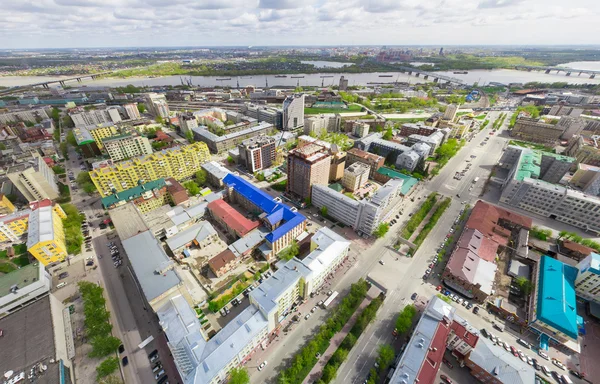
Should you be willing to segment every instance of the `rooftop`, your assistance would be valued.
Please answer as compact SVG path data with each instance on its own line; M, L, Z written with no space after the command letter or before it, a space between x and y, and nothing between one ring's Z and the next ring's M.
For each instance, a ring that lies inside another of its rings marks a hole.
M215 161L211 161L203 164L202 163L202 168L210 174L221 180L230 172L229 170L217 162Z
M237 258L235 254L228 248L227 248L212 258L208 261L208 265L214 270L218 270Z
M208 237L213 235L217 235L217 233L213 227L209 222L205 221L201 221L182 231L167 239L166 242L170 249L173 250L180 248L193 241L194 240L201 242Z
M498 347L490 340L486 338L480 338L475 347L471 352L468 359L489 373L493 374L498 382L516 384L529 384L535 382L535 370L530 366L516 357L510 352Z
M83 145L95 142L94 138L91 135L88 129L81 127L77 127L72 130L78 145Z
M367 160L367 159L372 161L377 162L381 159L385 159L384 158L378 155L367 152L357 148L353 148L349 150L346 153L354 155L363 159Z
M213 215L217 216L222 220L241 237L245 236L246 234L259 226L259 222L250 220L245 217L229 204L223 200L216 200L209 203L207 207L211 211Z
M395 179L400 179L404 180L404 182L401 191L402 194L405 195L412 189L412 187L418 183L418 179L412 177L386 167L380 167L376 172L383 175Z
M44 268L42 264L37 262L32 263L4 275L0 276L0 297L3 297L11 293L11 288L15 286L20 289L25 287L34 282L39 281L41 274L44 273Z
M577 268L565 264L549 256L544 255L539 262L539 286L537 296L537 321L540 320L565 334L573 339L577 340L578 336L576 301L574 283L578 272Z
M125 240L138 234L148 230L149 228L138 209L133 204L129 203L130 204L125 204L110 210L109 213L110 217L121 240Z
M465 227L471 229L476 229L486 237L492 240L498 244L504 246L508 245L508 241L511 233L509 229L503 227L502 224L509 224L518 226L529 229L532 227L532 219L528 217L519 215L515 213L479 200L473 208Z
M181 284L181 280L177 274L173 269L173 263L166 254L162 246L152 235L150 231L146 231L122 241L123 247L129 258L133 269L148 302L162 295L172 288Z
M53 210L51 206L44 206L32 211L29 217L28 226L28 230L27 247L28 249L41 242L54 240Z
M119 202L132 200L139 197L148 191L152 191L156 189L160 189L166 185L165 179L161 178L137 186L114 194L103 198L101 200L104 208L107 209L112 206L119 203Z

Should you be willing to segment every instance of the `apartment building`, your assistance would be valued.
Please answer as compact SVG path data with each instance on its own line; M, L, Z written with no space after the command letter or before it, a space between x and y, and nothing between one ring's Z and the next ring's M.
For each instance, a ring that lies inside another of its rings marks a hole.
M303 128L304 122L304 102L305 94L295 94L291 96L287 96L283 102L282 113L282 130L287 131L294 131Z
M576 266L578 272L575 281L575 287L576 295L588 301L592 301L596 303L600 303L600 255L594 252L579 262Z
M587 121L583 120L584 119L568 116L562 116L558 122L557 126L562 128L563 132L559 139L566 140L570 140L573 136L581 134L581 133L587 125Z
M193 129L198 127L198 121L196 117L193 113L187 112L186 113L182 113L178 114L179 127L184 134L187 134L188 131L192 131Z
M332 152L330 168L329 177L329 182L337 182L343 178L346 160L346 152L340 151L338 152Z
M112 107L97 109L85 110L84 108L80 107L70 111L69 114L73 122L76 127L84 127L103 124L115 124L123 120L119 112L119 107L114 106Z
M270 135L274 130L274 126L266 122L261 122L255 125L254 123L250 122L247 124L242 126L243 129L239 130L219 136L205 127L200 127L192 129L195 140L204 142L213 153L220 153L235 147L243 142L243 141L256 136L263 135Z
M222 228L226 230L229 235L233 238L242 238L250 232L258 227L260 223L257 221L250 220L245 217L225 201L218 199L210 202L207 207L213 220Z
M453 121L456 117L459 107L459 105L449 104L448 104L444 113L443 118L444 120Z
M149 155L145 155L129 160L122 161L112 166L95 169L90 172L91 179L102 197L117 193L152 180L171 177L178 181L193 176L203 163L210 159L210 154L205 143L198 142L191 144L162 150Z
M532 142L553 144L560 139L563 134L565 128L557 124L546 123L537 119L536 119L522 117L518 118L514 127L510 132L511 136L527 141L532 141Z
M507 181L512 178L520 178L529 177L535 179L539 179L551 183L559 183L561 180L569 171L575 163L577 159L570 157L556 154L551 152L547 152L521 147L509 145L505 150L500 160L500 167L509 170Z
M145 96L145 103L148 110L153 116L158 117L165 118L169 118L170 113L168 104L165 95L161 94L153 93L146 93Z
M147 137L129 134L123 134L102 139L102 145L112 160L114 162L142 155L147 155L152 154L152 147Z
M138 108L138 104L136 103L131 103L127 104L124 104L122 107L124 111L125 114L129 120L137 120L141 119L141 116Z
M279 129L281 129L283 125L283 113L281 109L265 106L252 104L250 103L246 103L242 105L241 104L239 112L243 114L254 119L258 122L266 122Z
M32 210L29 216L28 227L27 250L32 255L41 263L46 266L52 263L63 261L67 256L67 251L62 220L66 218L66 214L59 205L52 206L51 200L43 200L32 204Z
M351 165L356 162L360 162L369 166L370 170L369 177L373 178L374 173L380 168L384 166L385 158L381 156L377 155L361 150L357 148L352 148L346 152L346 166Z
M439 130L436 128L425 125L422 123L405 123L400 127L399 136L407 137L414 134L424 136L429 136Z
M564 153L575 158L576 158L578 162L600 167L600 148L598 138L593 136L590 139L582 136L574 136L568 143Z
M74 128L74 132L77 140L77 133L81 134L83 140L87 142L89 139L89 135L93 139L99 149L102 150L103 148L103 139L105 139L114 136L119 135L119 131L115 125L108 123L103 124Z
M368 124L356 122L352 125L352 131L351 131L354 136L361 138L366 137L369 133L370 126Z
M322 134L330 132L339 132L341 124L341 116L338 114L322 114L317 116L306 117L304 120L304 134L307 135L313 134L319 136ZM366 131L368 134L368 125Z
M572 185L578 188L583 192L590 195L595 196L600 196L600 167L598 167L580 163L577 167L577 170L569 182Z
M146 213L151 211L171 202L170 196L167 190L165 179L161 178L138 186L105 197L101 199L102 204L105 209L112 209L125 204L132 203L139 209L141 213Z
M19 111L15 111L3 113L0 113L0 123L5 124L21 122L27 122L36 124L39 121L49 119L49 116L45 108L37 108L35 109L28 109Z
M30 209L19 211L17 211L11 214L0 217L0 243L10 242L11 243L20 241L25 233L27 232Z
M276 155L276 146L275 139L269 136L261 135L243 141L238 147L239 151L239 160L241 165L245 166L248 172L252 174L263 169L268 169L274 164Z
M7 169L8 177L13 184L25 198L30 202L46 199L53 200L59 198L59 190L55 179L55 175L51 168L46 163L42 157L36 156L27 164L23 164Z
M404 145L397 142L393 141L384 140L380 138L376 138L370 142L369 146L365 150L369 152L374 153L383 157L393 163L395 163L399 155L405 152L409 152L411 150L410 147Z
M15 208L11 201L10 201L4 193L0 193L0 216L5 215L11 214L15 212Z
M365 164L360 162L356 162L345 169L342 180L342 186L346 189L350 191L355 191L364 186L368 181L370 171L370 167Z
M206 171L207 175L207 180L210 184L219 188L223 188L223 179L230 171L222 165L215 161L210 161L202 164L202 169Z
M555 116L569 116L574 117L576 118L580 116L584 110L582 108L578 108L569 106L562 104L557 104L553 105L548 113L548 115Z
M306 199L311 197L311 187L318 184L327 185L329 180L331 157L323 146L315 144L310 144L297 148L288 153L287 164L287 168L288 180L286 188L286 193L302 200Z

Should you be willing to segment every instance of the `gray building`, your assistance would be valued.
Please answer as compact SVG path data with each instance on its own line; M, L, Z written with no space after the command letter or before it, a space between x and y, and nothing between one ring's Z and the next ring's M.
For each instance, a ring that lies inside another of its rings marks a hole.
M395 165L397 169L403 169L407 170L411 172L415 169L422 157L414 150L410 150L401 154L397 157Z
M257 125L253 126L234 132L225 135L219 136L209 131L206 127L202 126L192 129L195 140L205 142L210 150L215 153L219 153L230 149L241 143L245 140L258 135L264 134L268 135L273 132L274 128L270 123L262 122Z
M530 177L533 179L539 179L551 183L558 183L569 171L576 162L575 158L537 150L521 147L511 145L506 148L500 160L500 167L509 170L509 174L508 178L517 178Z
M294 131L303 128L304 122L304 94L296 94L286 97L283 103L283 114L282 129L285 131Z
M259 122L266 122L271 124L279 129L283 128L282 127L283 121L283 113L281 109L253 104L249 103L244 103L240 108L240 113L255 119Z
M239 163L245 167L252 174L260 170L270 168L275 161L276 155L276 146L275 139L270 136L260 135L243 141L238 147L239 149Z
M408 143L412 146L418 143L425 143L430 147L428 156L432 156L437 148L443 143L444 139L444 133L439 130L428 136L421 135L415 134L409 135L408 139Z

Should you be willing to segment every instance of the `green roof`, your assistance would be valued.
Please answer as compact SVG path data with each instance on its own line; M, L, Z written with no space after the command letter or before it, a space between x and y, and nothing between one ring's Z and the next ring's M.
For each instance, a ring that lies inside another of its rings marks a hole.
M404 196L411 190L413 186L417 184L419 180L413 177L404 174L386 167L381 167L376 171L383 175L393 179L401 179L404 181L402 187L401 192Z
M20 290L35 281L38 281L40 277L39 275L40 269L38 262L33 263L25 266L15 270L0 277L0 297L7 296L10 292L11 287L16 285Z
M571 157L549 152L539 150L527 149L523 148L522 151L522 155L519 162L517 171L515 174L515 180L522 181L526 178L530 178L539 179L540 173L540 167L543 155L544 156L552 157L559 161L574 163L576 159Z
M161 188L166 185L164 178L160 178L124 191L116 193L112 195L102 198L102 203L104 208L106 209L109 207L122 201L126 201L140 197L144 193L148 191Z
M341 184L337 183L332 183L334 184L329 185L329 189L330 188L338 192L341 192L343 190L343 186Z
M106 142L114 140L122 139L123 138L127 138L133 136L130 134L121 134L119 135L118 135L102 138L102 142Z

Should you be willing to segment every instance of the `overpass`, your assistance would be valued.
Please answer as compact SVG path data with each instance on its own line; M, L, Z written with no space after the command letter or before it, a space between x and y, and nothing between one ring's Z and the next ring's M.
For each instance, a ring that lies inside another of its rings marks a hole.
M440 80L448 83L452 83L460 85L465 85L465 82L463 80L433 72L433 73L414 68L408 67L400 67L399 71L403 73L407 73L410 75L414 75L418 77L422 76L427 81L430 77L434 83L438 83Z
M0 95L6 95L15 92L20 91L31 88L38 87L49 88L49 84L55 84L57 83L63 86L65 86L67 82L78 81L76 82L81 82L85 79L95 79L101 76L113 73L114 71L109 71L93 74L81 75L69 78L59 79L19 86L17 86L1 90L0 91Z
M557 73L564 72L566 76L571 76L572 74L576 74L579 76L583 74L589 75L589 79L595 79L596 75L600 75L600 71L595 70L577 69L564 67L546 66L533 66L519 65L514 67L516 70L535 71L542 71L548 74L555 72Z

